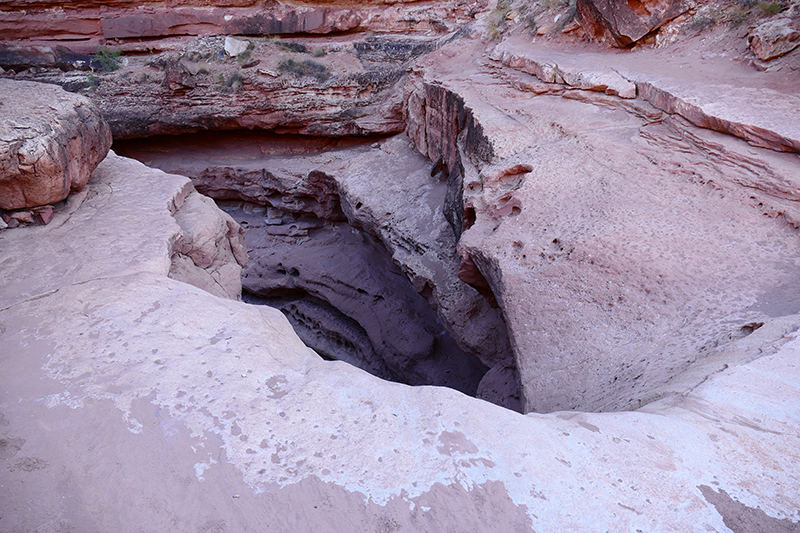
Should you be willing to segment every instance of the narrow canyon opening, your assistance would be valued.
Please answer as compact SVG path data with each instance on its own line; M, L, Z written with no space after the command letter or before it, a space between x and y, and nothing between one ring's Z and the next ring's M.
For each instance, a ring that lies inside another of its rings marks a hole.
M244 302L280 308L301 339L324 358L348 362L381 378L410 385L441 385L520 411L518 380L501 314L472 288L457 279L459 262L451 229L442 212L447 186L435 172L435 165L418 153L404 135L365 137L322 137L233 130L115 141L114 150L152 167L190 177L198 191L211 197L244 228L249 264L242 277ZM370 173L385 175L400 188L408 187L406 176L414 174L427 192L421 200L403 193L396 198L406 211L418 212L397 225L414 220L413 232L393 226L392 210L379 201L393 195L362 194L348 180L359 174L370 193L383 187ZM469 294L454 306L453 293Z

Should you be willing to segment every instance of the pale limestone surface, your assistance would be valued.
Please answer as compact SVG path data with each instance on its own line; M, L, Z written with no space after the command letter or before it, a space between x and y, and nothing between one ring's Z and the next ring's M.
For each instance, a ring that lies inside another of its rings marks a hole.
M180 230L172 216L189 192L188 181L112 156L94 174L84 201L58 225L7 231L0 235L0 261L4 282L0 294L0 469L0 517L4 531L72 528L83 531L215 530L328 531L636 531L738 531L736 512L752 515L776 532L799 520L797 456L800 422L795 408L800 388L798 316L771 322L747 338L749 357L726 355L736 342L719 351L728 366L696 386L697 380L638 412L595 414L571 412L524 416L447 389L389 384L346 364L323 361L301 344L280 312L221 298L167 277L172 251ZM23 268L18 259L24 243L26 264L49 265L39 269Z

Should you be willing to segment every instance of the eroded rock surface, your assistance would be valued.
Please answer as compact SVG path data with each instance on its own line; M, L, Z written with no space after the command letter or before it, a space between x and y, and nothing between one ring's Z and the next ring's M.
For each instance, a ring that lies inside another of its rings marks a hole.
M466 57L444 49L427 58L438 79L420 75L409 109L411 138L432 160L440 155L450 168L462 166L461 176L451 182L461 200L463 234L458 244L472 283L486 286L503 310L519 368L526 410L612 410L635 407L652 399L653 391L743 326L764 320L772 305L783 306L777 294L797 272L798 244L796 237L796 156L756 151L735 138L694 130L678 117L670 117L644 103L630 105L596 93L574 92L522 99L515 88L499 90L494 71L477 65L465 71ZM463 66L449 73L447 64ZM796 295L785 294L789 307Z
M145 6L128 0L97 5L93 2L72 2L69 9L53 9L55 3L48 1L7 2L0 13L0 39L67 40L115 40L135 42L144 39L161 39L176 35L232 34L249 36L310 34L315 35L333 34L355 30L378 32L425 32L446 33L471 21L488 3L484 1L469 3L454 1L400 2L384 1L354 3L334 1L289 3L276 2L264 3L253 0L229 2L188 1L170 2L168 6L153 4Z
M240 300L242 289L241 279L242 271L248 264L247 250L244 240L244 232L237 222L225 213L219 210L213 200L192 190L174 216L182 231L181 236L177 239L171 260L170 277L187 282L218 296Z
M600 39L608 39L617 46L630 46L688 10L690 5L682 0L633 0L629 2L618 2L611 0L577 0L577 12L581 22L588 35Z
M305 342L327 357L348 361L379 376L406 383L447 385L471 394L485 390L492 401L519 411L519 395L515 365L500 312L458 278L459 260L455 251L456 240L442 210L447 187L433 165L413 149L406 136L351 144L355 141L260 135L241 132L224 135L198 135L183 139L127 142L120 145L123 151L166 171L189 175L200 190L225 203L226 207L246 229L251 262L243 281L245 290L284 310ZM488 367L504 377L485 386L477 384Z
M479 530L484 531L790 531L798 528L798 376L797 201L796 90L787 71L797 50L780 58L755 80L697 39L675 48L612 55L547 48L559 26L535 38L518 5L493 6L490 24L471 28L491 35L491 43L466 29L417 66L405 62L436 47L427 39L391 46L365 44L326 65L364 73L391 57L400 76L389 92L367 90L354 116L308 113L325 124L316 130L297 114L203 122L212 105L193 115L156 107L129 131L183 131L176 119L189 116L192 128L270 126L309 133L385 132L386 102L427 162L401 137L374 140L338 158L320 152L283 157L282 172L267 172L260 161L241 162L197 180L240 203L246 220L272 228L275 239L296 242L316 232L338 233L331 255L356 242L391 253L394 277L411 279L413 293L435 306L440 319L465 301L485 325L508 325L515 364L494 351L476 393L503 405L520 369L526 410L569 410L521 415L448 389L388 383L345 363L325 361L303 345L280 312L212 295L236 291L231 280L242 264L238 230L185 180L110 154L84 190L55 206L51 224L0 232L0 469L0 529L114 531L144 524L153 529L197 531L273 529L291 531ZM166 88L159 103L191 103L192 65L207 60L205 40L173 38L123 43L127 54L167 51L155 82ZM314 263L273 276L288 312L314 335L337 310L321 299L293 299L297 285L319 291L303 271ZM315 342L378 373L371 337L341 316ZM332 89L322 71L296 54L284 95ZM251 80L227 75L252 68L246 50L220 62L227 98L209 98L236 111L237 98ZM80 91L95 83L79 58L63 62L67 75L20 66L4 76L56 78ZM371 5L420 29L440 27L425 2ZM489 345L498 338L442 320L460 347ZM174 278L177 262L206 269L198 288ZM96 74L98 87L128 95L136 79L118 82ZM580 38L580 25L570 23L561 34ZM577 408L631 410L599 413L573 411ZM415 160L420 165L406 175L397 170ZM636 98L615 89L636 85Z
M66 198L68 194L84 187L91 172L106 155L111 145L111 132L95 106L83 97L71 94L57 87L29 82L0 79L0 196L0 209L12 210L53 204Z
M172 215L192 192L188 180L112 156L95 171L84 198L62 222L1 233L0 260L7 283L0 286L0 363L0 462L5 474L0 489L0 510L6 530L33 530L45 523L82 530L121 530L144 521L157 530L257 529L266 523L286 531L335 531L398 528L434 532L448 525L487 531L602 531L618 529L741 530L754 515L760 524L797 525L797 472L794 465L798 426L793 405L798 389L799 318L768 319L761 328L714 351L714 362L641 411L616 413L559 413L524 416L442 387L415 387L385 382L350 365L322 360L299 341L284 317L275 310L222 298L167 277L174 243L182 231ZM26 261L49 266L45 269L15 268L21 249L27 250Z
M762 23L751 31L748 37L749 47L758 58L765 61L771 60L786 54L800 46L800 21L796 21L790 18L785 17Z

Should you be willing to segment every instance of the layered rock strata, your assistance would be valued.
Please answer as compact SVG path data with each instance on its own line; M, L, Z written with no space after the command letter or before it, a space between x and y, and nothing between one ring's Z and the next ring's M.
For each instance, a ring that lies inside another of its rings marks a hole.
M610 41L613 45L623 47L630 46L655 32L665 24L686 12L691 8L690 4L682 0L670 0L666 1L654 0L637 0L625 3L608 0L577 0L576 4L577 14L586 33L593 38Z
M120 58L110 51L73 61L81 70L71 67L66 75L57 67L64 61L55 51L52 59L20 57L17 78L58 84L69 90L83 92L100 108L116 139L191 132L212 129L266 129L289 133L335 136L398 133L403 130L401 81L404 77L408 61L434 47L430 41L400 41L391 38L366 40L350 39L321 43L299 40L286 41L261 37L243 40L245 51L232 57L225 49L226 37L210 36L180 41L163 53ZM25 69L28 63L43 65Z
M144 5L129 1L108 3L98 6L96 2L78 2L65 9L48 1L38 2L5 2L0 11L0 40L24 39L46 41L114 40L122 43L175 36L221 34L249 36L311 34L315 35L334 34L356 30L366 32L426 32L445 33L470 22L487 5L485 1L469 3L456 1L434 2L374 2L357 5L339 5L335 2L311 2L307 4L253 1L220 3L204 1L171 2L168 7L156 4Z

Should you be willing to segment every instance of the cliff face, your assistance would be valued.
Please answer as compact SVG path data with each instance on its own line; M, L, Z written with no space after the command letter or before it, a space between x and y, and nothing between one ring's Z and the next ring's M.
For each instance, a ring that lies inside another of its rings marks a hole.
M358 135L399 132L404 128L399 85L405 74L404 61L425 50L424 43L414 50L414 43L356 42L315 44L266 39L238 40L222 37L210 37L191 41L178 49L144 57L106 58L108 72L95 74L78 71L66 75L57 69L42 67L31 79L55 83L87 95L100 107L116 139L180 133L212 129L263 129L317 135ZM383 55L383 61L369 61L368 52L378 56L381 48L401 47L404 43L408 51L397 62ZM237 48L235 56L226 51L226 43Z
M141 3L126 1L99 3L91 1L65 3L44 1L4 2L0 14L0 38L7 40L30 39L44 41L75 40L117 40L120 44L133 46L135 40L161 38L173 36L224 35L259 36L267 35L330 34L353 31L412 33L429 32L446 33L474 20L474 16L485 8L487 2L437 1L388 2L309 2L289 3L256 1L204 2L190 1Z
M437 38L474 20L484 4L451 2L296 5L277 3L233 3L225 5L203 3L155 4L110 3L100 7L91 2L55 7L47 2L4 4L0 9L0 66L22 78L59 84L68 90L87 94L102 110L116 139L216 129L252 128L317 135L360 135L403 131L401 87L409 61L435 48Z
M659 396L662 387L721 342L764 321L773 306L784 306L778 294L796 270L784 258L796 256L798 215L794 156L784 157L782 151L793 151L797 130L779 118L800 107L796 97L762 88L737 90L750 95L750 111L731 113L736 97L709 106L704 100L721 89L711 82L703 87L644 72L604 67L622 82L634 85L637 100L606 95L608 85L586 92L586 84L567 84L581 72L604 73L597 55L581 66L581 55L550 54L537 62L537 49L520 46L529 59L508 60L516 42L512 39L493 50L494 63L482 64L467 47L441 49L422 60L410 86L408 131L419 150L448 168L451 203L444 204L460 238L458 246L462 260L459 277L499 304L503 311L519 370L526 409L543 412L568 409L611 410L636 408ZM500 76L543 96L513 98L514 89L497 90ZM730 134L724 137L692 126L686 120ZM535 85L530 71L542 77ZM761 111L761 101L774 107Z

